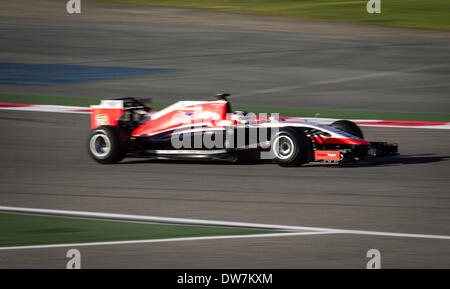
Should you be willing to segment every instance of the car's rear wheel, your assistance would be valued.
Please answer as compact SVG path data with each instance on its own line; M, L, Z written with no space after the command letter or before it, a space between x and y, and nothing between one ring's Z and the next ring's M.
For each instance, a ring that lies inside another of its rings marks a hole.
M272 137L271 144L271 151L274 157L276 163L284 167L290 167L299 166L303 164L308 162L309 158L309 154L311 150L311 144L310 140L303 131L292 129L294 128L282 128Z
M88 142L88 149L92 158L98 162L104 164L110 164L119 162L123 159L127 151L129 138L128 134L125 130L120 127L114 126L101 126L91 132Z
M347 120L340 120L332 123L330 126L338 129L351 134L358 137L362 139L364 138L363 133L359 127L354 122Z

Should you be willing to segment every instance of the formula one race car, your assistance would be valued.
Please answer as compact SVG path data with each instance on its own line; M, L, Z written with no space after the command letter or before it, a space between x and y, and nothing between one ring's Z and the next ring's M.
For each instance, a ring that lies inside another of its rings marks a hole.
M280 118L276 115L268 116L263 114L257 115L243 111L232 111L230 103L227 98L228 94L219 94L217 100L209 101L180 101L157 112L152 112L150 107L135 98L127 98L101 101L100 105L91 106L91 131L88 142L88 149L93 159L102 164L117 163L125 157L141 157L161 159L197 159L235 161L241 160L250 161L266 160L278 163L281 166L297 166L310 162L334 162L340 164L373 157L397 154L398 145L381 142L370 142L363 139L363 133L355 123L347 120L340 120L328 125L323 125L302 119Z

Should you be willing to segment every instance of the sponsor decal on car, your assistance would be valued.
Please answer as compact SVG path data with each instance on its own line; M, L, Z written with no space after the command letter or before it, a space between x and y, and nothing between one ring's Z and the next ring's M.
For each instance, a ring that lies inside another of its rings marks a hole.
M325 151L318 150L314 151L314 159L317 160L328 160L339 161L341 158L341 153L338 151Z
M100 114L96 116L96 125L98 126L107 125L109 124L108 117L108 116L104 114Z

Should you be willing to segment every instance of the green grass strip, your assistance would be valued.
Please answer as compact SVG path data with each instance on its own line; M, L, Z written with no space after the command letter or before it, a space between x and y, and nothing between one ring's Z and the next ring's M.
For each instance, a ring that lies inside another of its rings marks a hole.
M450 31L450 1L446 0L381 0L381 14L367 14L366 7L368 0L98 0L104 2L109 2L129 4L163 6L207 9L224 12L233 12L303 19L314 19L332 21L363 23L397 27Z
M225 227L180 225L145 223L107 220L62 217L56 216L49 216L6 213L1 212L0 215L0 247L16 246L79 243L154 239L211 236L236 235L261 234L280 232L275 230L268 230L245 228L233 228Z
M261 113L279 113L280 116L307 117L338 118L336 119L363 119L386 120L421 121L450 122L450 114L420 113L398 112L357 111L343 110L306 109L275 107L245 106L233 106L233 110L245 110L256 114ZM99 104L100 99L94 98L51 96L21 95L0 94L0 102L10 103L33 104L63 105L76 106L88 106L94 104ZM153 110L160 110L173 103L167 102L153 102L152 106Z

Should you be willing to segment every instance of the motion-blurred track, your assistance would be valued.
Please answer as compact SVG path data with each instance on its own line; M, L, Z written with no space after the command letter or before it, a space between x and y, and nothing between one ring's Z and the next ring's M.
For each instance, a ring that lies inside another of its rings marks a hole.
M0 3L1 62L99 66L116 66L142 68L161 68L178 69L178 72L50 86L28 86L2 85L3 93L88 97L152 97L157 101L169 101L206 98L220 92L233 93L233 103L243 105L321 109L337 109L408 112L448 113L450 107L449 86L450 33L442 33L331 23L296 21L292 22L278 19L183 9L168 9L153 7L131 7L84 1L85 13L68 16L59 0L41 0L41 9L30 10L34 2L29 0ZM30 12L31 16L27 19L24 12L18 14L17 9ZM192 24L191 19L202 19Z
M86 138L89 123L88 116L51 113L2 111L0 126L2 137L0 141L1 177L0 204L11 206L50 208L220 220L380 231L450 235L448 210L450 205L448 172L450 163L448 151L449 135L440 130L364 128L368 138L375 140L385 138L399 142L403 155L374 164L351 167L312 165L289 169L267 164L244 165L230 164L180 163L127 160L117 165L100 165L89 159L86 150ZM387 267L446 267L450 266L448 240L415 239L345 235L320 235L257 240L221 240L180 243L84 248L87 267L247 267L364 267L366 251L373 247L383 252L383 265ZM0 252L2 267L21 266L57 266L64 263L63 249L16 252ZM43 252L48 255L45 262L39 261Z

